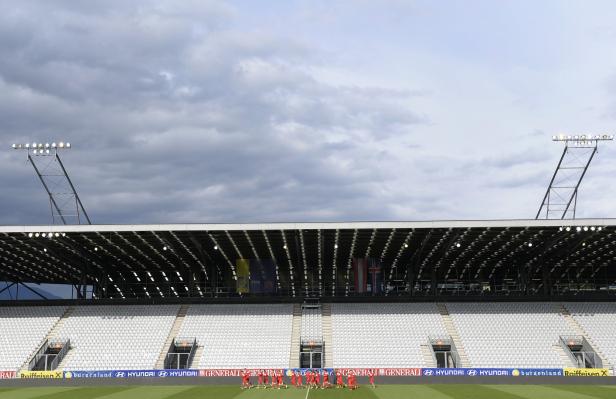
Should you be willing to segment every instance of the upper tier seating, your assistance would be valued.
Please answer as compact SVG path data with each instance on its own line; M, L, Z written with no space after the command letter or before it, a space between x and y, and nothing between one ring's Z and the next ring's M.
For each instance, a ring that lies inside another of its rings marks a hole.
M249 305L191 305L185 318L179 335L186 337L195 337L199 346L203 346L202 357L198 361L198 368L285 368L289 367L290 345L292 332L293 304L251 304Z
M607 358L606 360L612 365L616 365L616 303L608 303L604 302L598 303L588 302L586 303L565 303L564 305L570 312L572 316L585 331L597 347L596 349L602 352Z
M332 308L332 358L334 367L424 367L420 345L428 343L429 336L446 336L446 331L436 305L432 303L392 303L374 304L360 303L355 304L333 303Z
M301 333L301 341L314 341L318 342L322 341L323 334L322 333L322 313L320 308L302 308Z
M536 368L560 368L570 365L565 364L553 346L559 343L560 335L571 335L575 333L558 311L556 304L550 303L447 303L447 308L458 331L472 367Z
M153 369L179 310L179 305L120 305L118 306L84 306L76 307L71 316L65 320L57 334L57 338L70 339L71 343L71 348L63 365L64 370L92 370Z
M19 369L39 347L48 333L66 310L66 307L58 306L51 306L47 307L0 307L0 370L11 371Z

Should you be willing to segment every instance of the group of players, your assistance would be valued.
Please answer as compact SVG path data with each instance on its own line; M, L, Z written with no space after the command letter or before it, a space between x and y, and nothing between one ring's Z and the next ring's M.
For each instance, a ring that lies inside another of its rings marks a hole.
M303 374L297 370L292 371L290 376L290 387L301 388L307 387L315 389L318 388L323 389L336 387L337 388L347 388L353 390L358 388L357 379L355 373L351 371L347 374L345 383L343 374L339 371L335 371L335 382L327 370L308 369ZM289 387L286 383L282 371L276 371L271 375L265 370L259 370L256 374L258 383L254 386L251 382L252 372L248 370L243 370L241 374L243 389L254 388L266 388L270 387L274 389L288 388ZM375 388L374 371L369 371L368 374L370 385ZM304 385L304 378L307 383Z

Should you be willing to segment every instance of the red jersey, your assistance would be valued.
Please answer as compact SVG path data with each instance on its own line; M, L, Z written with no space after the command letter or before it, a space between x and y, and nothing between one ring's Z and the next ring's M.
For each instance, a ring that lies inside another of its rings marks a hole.
M320 384L320 374L317 372L315 372L314 377L314 383L318 385Z
M300 372L297 376L296 380L297 384L297 386L302 386L303 382L303 379L301 374Z
M268 384L268 375L269 374L265 373L263 375L263 382L264 384Z
M277 378L278 382L278 385L283 385L283 375L281 374L279 374Z
M296 374L294 373L292 373L291 378L291 385L295 386L296 384Z
M263 374L264 373L260 372L258 374L258 384L261 385L263 384Z
M329 379L329 374L327 373L326 372L323 376L323 384L327 384Z
M341 373L337 373L336 378L336 384L342 386L343 384L343 377Z

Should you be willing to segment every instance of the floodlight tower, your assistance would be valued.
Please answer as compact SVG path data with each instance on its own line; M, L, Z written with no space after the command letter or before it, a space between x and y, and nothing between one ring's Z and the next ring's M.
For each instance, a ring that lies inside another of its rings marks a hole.
M13 144L12 148L16 150L23 150L27 152L27 160L33 167L38 177L46 191L49 197L50 207L52 219L52 224L91 224L90 219L60 158L60 152L72 148L71 143L61 141L57 143L39 143L35 142L22 144Z
M600 141L613 141L614 135L560 135L551 137L553 142L565 142L564 150L551 180L535 219L575 219L576 215L577 196L579 187L597 150Z

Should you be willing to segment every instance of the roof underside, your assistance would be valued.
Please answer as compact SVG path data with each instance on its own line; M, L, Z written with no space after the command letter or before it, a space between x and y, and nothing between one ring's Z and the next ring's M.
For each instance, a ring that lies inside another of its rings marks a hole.
M275 265L277 294L293 296L341 296L354 294L353 258L374 258L381 264L384 286L402 290L418 285L420 291L430 283L471 285L479 283L504 284L511 282L540 289L544 285L599 282L609 284L616 276L611 267L615 259L615 219L544 220L314 223L126 225L34 226L0 226L0 281L88 284L97 286L103 296L123 295L127 297L206 296L213 292L234 292L237 259L272 259ZM53 231L53 238L41 237Z

